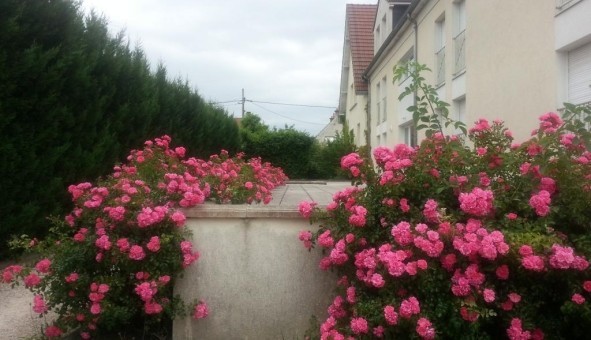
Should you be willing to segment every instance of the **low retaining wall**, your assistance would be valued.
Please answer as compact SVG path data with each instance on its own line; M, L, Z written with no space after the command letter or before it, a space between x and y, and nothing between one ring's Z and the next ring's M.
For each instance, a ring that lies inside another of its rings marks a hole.
M179 294L187 302L201 298L209 304L210 312L207 318L195 321L190 317L175 319L173 329L173 339L303 339L304 333L310 326L310 318L313 314L321 320L326 317L326 308L330 303L335 280L334 274L318 270L318 264L322 254L316 249L309 253L298 239L299 231L312 229L307 221L299 216L295 207L290 209L281 206L206 205L186 210L188 228L192 231L194 246L201 254L200 259L189 268L182 279L175 285L175 294Z

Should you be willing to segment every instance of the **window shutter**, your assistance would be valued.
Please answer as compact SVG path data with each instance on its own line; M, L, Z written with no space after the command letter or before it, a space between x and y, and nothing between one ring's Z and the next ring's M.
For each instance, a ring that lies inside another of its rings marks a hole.
M568 102L575 104L581 104L591 102L591 43L590 43L573 50L568 53Z

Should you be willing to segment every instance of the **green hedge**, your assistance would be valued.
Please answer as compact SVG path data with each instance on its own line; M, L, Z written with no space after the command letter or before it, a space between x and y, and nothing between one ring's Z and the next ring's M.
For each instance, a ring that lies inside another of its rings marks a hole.
M223 148L234 152L239 146L238 126L223 109L207 104L185 81L168 79L165 67L160 64L153 73L141 48L131 49L123 34L114 37L109 35L106 19L93 14L85 17L75 1L4 0L0 2L0 117L0 231L0 258L7 254L5 244L11 234L25 233L42 236L47 228L46 217L51 214L60 214L71 208L66 191L67 185L96 178L101 174L108 173L112 164L123 160L128 150L153 137L168 134L180 145L185 145L189 154L205 157Z

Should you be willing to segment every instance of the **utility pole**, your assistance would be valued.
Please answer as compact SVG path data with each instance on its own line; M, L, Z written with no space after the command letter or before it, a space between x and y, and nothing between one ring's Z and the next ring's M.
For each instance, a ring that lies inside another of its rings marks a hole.
M244 118L245 110L245 103L244 88L242 88L242 101L241 99L242 105L242 118Z

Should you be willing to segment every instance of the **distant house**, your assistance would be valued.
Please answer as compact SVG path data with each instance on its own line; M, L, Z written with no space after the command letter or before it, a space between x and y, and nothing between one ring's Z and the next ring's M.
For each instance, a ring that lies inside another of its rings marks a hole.
M338 113L338 109L331 117L329 123L320 131L316 137L316 140L321 143L330 141L334 140L337 134L342 132L343 126L339 118Z
M366 5L348 4L346 8L346 16L342 64L340 92L338 111L340 119L346 119L349 129L353 130L356 145L367 145L366 135L367 127L367 116L368 84L362 79L362 75L372 60L374 47L373 30L376 13L378 5Z
M393 67L411 59L428 66L433 72L424 74L426 81L436 87L440 98L451 104L450 117L470 125L479 118L504 120L518 141L526 138L537 125L537 117L545 112L561 110L564 101L579 104L591 103L591 0L523 0L517 1L495 0L480 1L458 0L421 0L405 1L379 0L376 5L347 5L339 113L343 115L355 134L358 146L369 143L372 147L402 143L414 145L423 137L416 132L411 115L406 109L413 101L410 95L401 102L397 98L410 79L393 83ZM367 131L367 140L359 137L362 131ZM371 35L368 35L368 20L371 21ZM367 54L368 48L372 53L371 58Z

